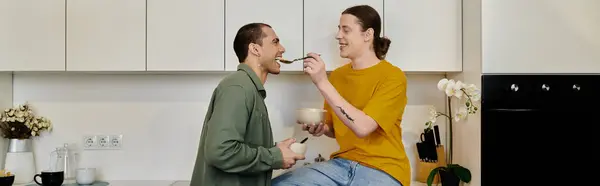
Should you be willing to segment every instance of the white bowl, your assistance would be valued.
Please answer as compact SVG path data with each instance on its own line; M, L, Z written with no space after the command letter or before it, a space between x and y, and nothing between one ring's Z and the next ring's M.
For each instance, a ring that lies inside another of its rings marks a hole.
M298 154L300 154L305 155L305 154L307 150L307 145L302 143L296 143L298 142L291 144L290 149L294 152Z
M326 111L326 110L318 108L303 108L297 110L297 116L296 116L298 121L303 124L318 124L324 121L324 115Z

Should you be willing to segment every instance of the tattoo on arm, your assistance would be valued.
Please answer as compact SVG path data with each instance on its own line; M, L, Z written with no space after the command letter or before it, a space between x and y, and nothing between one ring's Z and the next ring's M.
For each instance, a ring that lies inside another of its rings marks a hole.
M341 112L346 118L352 122L354 122L354 119L349 116L345 111L344 109L339 106L336 107L339 108Z

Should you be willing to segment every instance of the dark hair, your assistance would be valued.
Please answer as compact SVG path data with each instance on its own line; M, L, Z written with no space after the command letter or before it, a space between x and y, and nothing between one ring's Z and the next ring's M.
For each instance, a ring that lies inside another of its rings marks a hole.
M233 44L233 48L240 63L244 62L248 55L248 46L251 42L262 46L262 39L267 36L265 35L262 30L263 27L267 27L271 28L271 26L267 24L263 23L250 23L241 27L238 31L234 39Z
M370 28L374 29L374 36L373 45L376 56L380 59L384 59L388 51L391 41L390 39L379 36L381 35L382 22L379 13L375 9L370 6L366 5L358 5L348 8L341 13L344 14L349 14L355 16L358 20L358 24L360 24L363 32Z

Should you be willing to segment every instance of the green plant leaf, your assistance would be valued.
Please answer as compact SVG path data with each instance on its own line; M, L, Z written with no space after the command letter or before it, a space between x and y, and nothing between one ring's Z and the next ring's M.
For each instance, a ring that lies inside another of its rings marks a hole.
M428 177L427 182L428 186L431 186L434 180L436 175L438 174L440 170L445 170L445 167L436 167L438 168L434 168L430 173Z

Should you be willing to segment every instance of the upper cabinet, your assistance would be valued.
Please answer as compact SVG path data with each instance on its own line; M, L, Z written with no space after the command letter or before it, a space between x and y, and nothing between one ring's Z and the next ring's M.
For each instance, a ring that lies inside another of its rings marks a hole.
M66 29L67 56L66 60L67 66L67 71L146 71L146 0L67 0L67 31Z
M303 11L302 0L225 0L226 4L225 29L225 69L228 71L236 71L239 61L233 49L233 41L239 28L246 24L254 22L260 22L268 24L272 27L280 39L280 42L286 50L283 56L288 59L294 59L305 55L302 48L303 31L302 28ZM292 64L281 64L281 71L303 71L303 66L301 62L297 62ZM259 5L262 7L257 7Z
M482 73L600 73L600 10L600 1L596 0L504 0L482 0Z
M148 0L147 17L147 71L223 71L225 66L224 51L224 4L223 0L205 0L201 1L197 0Z
M319 53L326 64L326 71L332 71L350 61L340 57L340 53L338 41L336 40L336 36L341 15L343 11L351 6L365 4L371 6L379 12L379 13L383 20L383 0L304 0L304 50L306 53L310 52Z
M60 0L28 1L21 0L0 0L0 71L65 71L65 0Z
M239 28L248 23L259 22L271 25L285 49L284 58L291 59L303 57L309 52L319 53L326 63L326 69L330 71L349 62L339 56L339 47L336 37L342 11L354 5L369 5L376 9L382 18L383 26L382 34L392 40L386 59L407 72L454 72L462 70L461 31L461 0L281 0L169 0L50 0L38 1L16 0L0 0L0 71L236 71L239 61L233 49L233 41ZM539 72L554 72L560 69L569 72L600 72L600 52L600 35L600 12L591 7L600 7L600 1L584 0L561 1L557 0L531 0L526 2L515 0L491 1L483 0L484 72L503 72L515 65L523 66L511 72L531 71L534 66L547 65ZM303 66L302 61L291 64L281 64L281 70L302 72ZM530 61L542 61L535 64Z
M462 7L461 0L385 0L384 25L384 34L392 41L389 50L387 54L386 59L400 68L405 71L444 72L462 71L462 15Z

